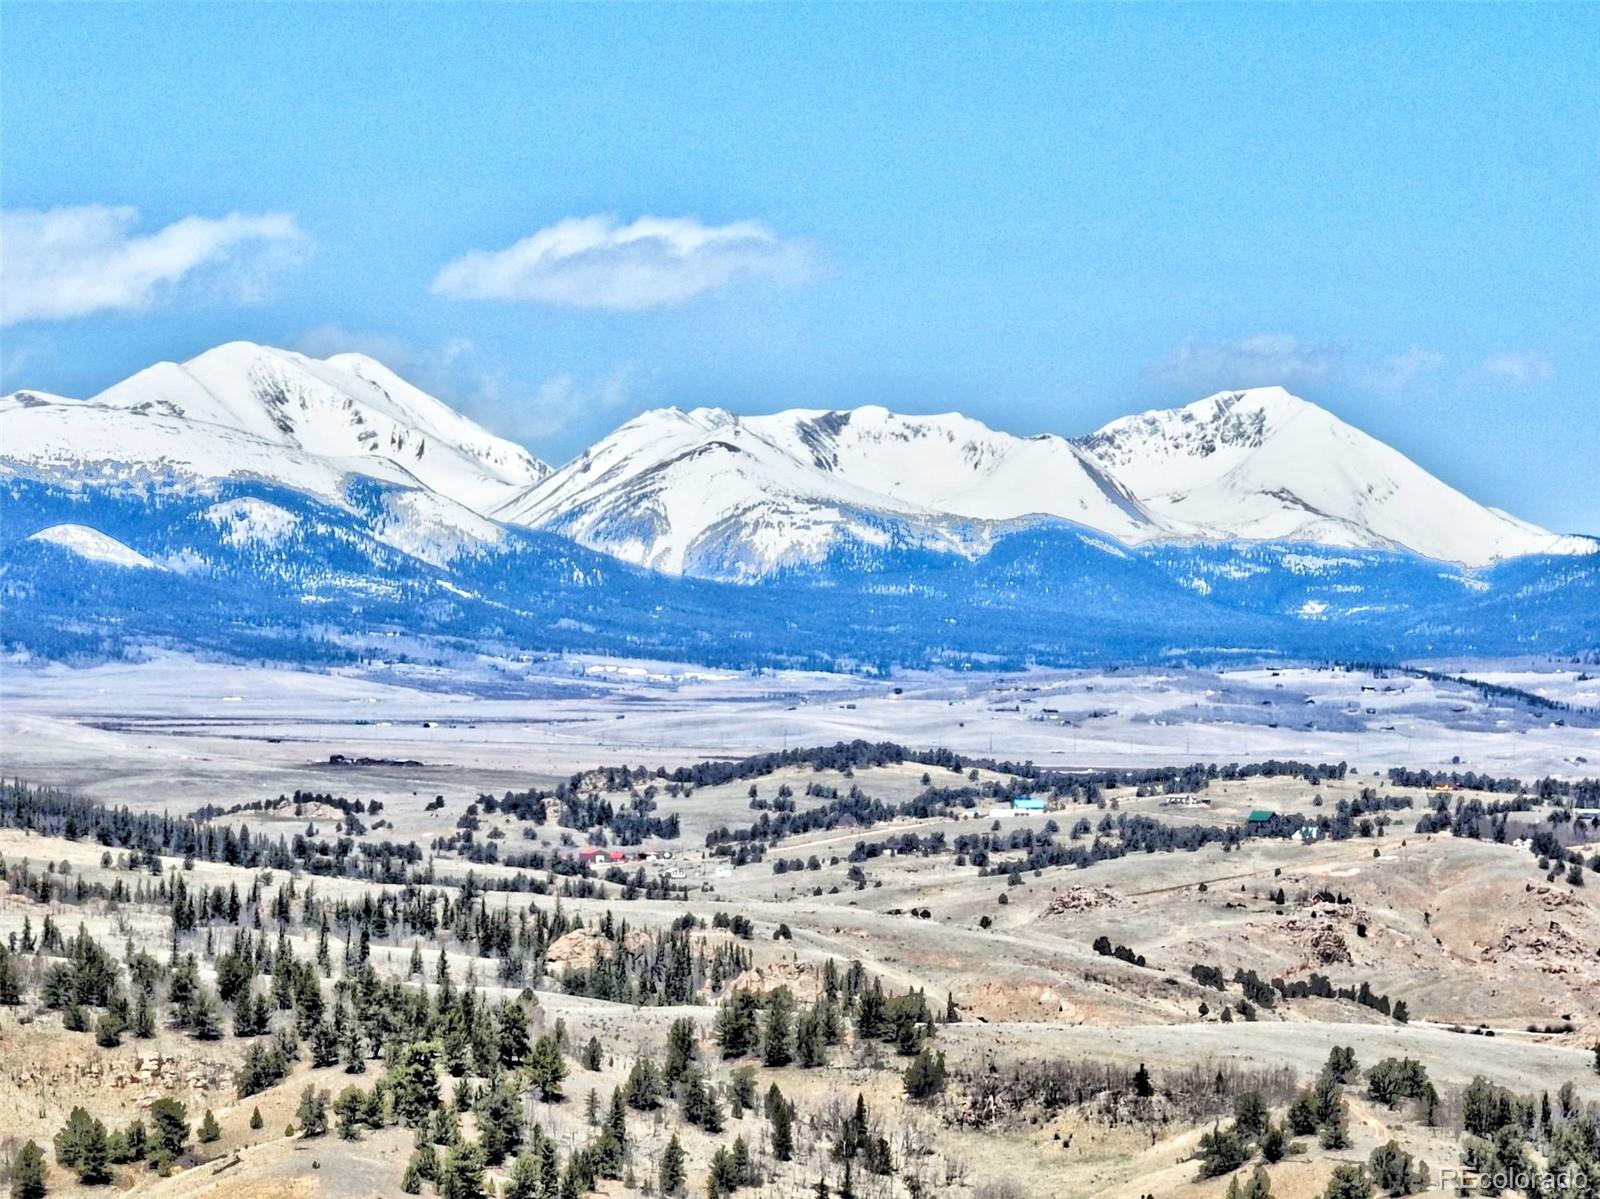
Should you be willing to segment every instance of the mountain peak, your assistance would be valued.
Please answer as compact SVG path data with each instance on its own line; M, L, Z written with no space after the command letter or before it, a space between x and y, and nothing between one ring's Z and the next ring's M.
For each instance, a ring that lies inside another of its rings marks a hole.
M496 436L365 355L339 355L326 360L241 340L214 346L183 363L158 362L93 397L86 406L97 415L34 412L39 438L48 441L52 460L147 462L202 477L265 476L303 486L315 478L317 492L337 502L342 497L344 476L354 473L425 487L480 513L499 505L549 471L523 448Z
M1222 391L1185 405L1123 417L1082 438L1010 435L957 412L909 416L879 405L738 415L723 407L663 408L640 413L553 474L523 449L490 433L371 357L353 352L320 358L235 340L179 363L157 363L82 404L28 391L3 402L8 461L104 479L166 473L209 478L264 477L343 504L348 475L356 472L435 495L497 520L552 530L626 559L668 571L759 576L785 564L824 559L846 542L918 544L975 553L1017 521L1064 520L1128 544L1156 541L1284 541L1403 550L1472 567L1523 554L1592 552L1591 540L1558 537L1476 503L1384 444L1281 386Z
M1577 544L1475 503L1395 450L1320 407L1276 386L1218 393L1179 408L1149 411L1115 420L1075 443L1121 482L1176 535L1211 540L1282 540L1343 546L1409 550L1423 556L1475 567L1522 554L1575 552Z
M162 569L153 561L122 542L91 527L75 523L64 523L47 527L30 535L26 541L51 544L86 560L128 569Z
M637 417L495 513L504 520L552 530L638 563L669 571L753 577L787 564L819 560L848 542L882 544L891 538L948 549L986 544L989 524L1035 517L1070 520L1132 543L1161 533L1135 499L1063 438L1017 438L960 415L909 416L870 406L851 410L795 409L757 416L736 416L723 409L660 410Z

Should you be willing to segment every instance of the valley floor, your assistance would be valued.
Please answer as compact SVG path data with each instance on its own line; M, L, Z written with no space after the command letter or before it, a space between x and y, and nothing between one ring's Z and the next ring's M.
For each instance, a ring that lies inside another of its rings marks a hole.
M1214 1118L1177 1105L1182 1079L1237 1073L1265 1091L1276 1120L1340 1045L1354 1046L1363 1070L1390 1056L1420 1061L1441 1100L1438 1120L1372 1100L1357 1075L1347 1088L1349 1143L1331 1150L1302 1135L1299 1151L1265 1167L1279 1199L1320 1196L1334 1171L1391 1139L1438 1171L1461 1162L1463 1091L1479 1076L1517 1095L1553 1094L1568 1081L1576 1103L1600 1103L1600 866L1600 838L1572 842L1587 884L1542 869L1525 840L1548 810L1519 812L1505 843L1414 828L1441 792L1390 781L1389 766L1572 780L1600 773L1600 722L1530 704L1532 694L1581 708L1600 705L1600 683L1553 663L1445 664L1434 669L1512 689L1502 696L1413 675L1284 668L851 679L824 675L738 675L661 665L578 660L483 672L468 686L397 668L380 677L292 672L163 659L79 670L8 663L0 671L0 775L174 818L306 792L381 803L382 839L428 847L443 891L459 897L466 872L491 885L519 872L440 848L470 808L506 850L574 851L587 831L471 807L483 796L553 787L596 765L667 767L861 738L1072 771L1266 760L1349 763L1349 773L1312 782L1295 774L1217 780L1185 797L1123 786L1014 817L993 801L860 826L839 820L777 838L746 862L708 851L707 834L748 827L784 787L802 814L853 788L893 809L929 787L1012 788L1023 782L1000 765L954 771L914 761L841 769L796 765L656 797L681 834L644 839L684 896L481 893L487 911L559 910L599 934L608 914L654 936L692 912L694 945L749 954L744 980L685 1004L636 1006L569 992L562 980L594 960L550 953L531 992L496 978L496 961L449 937L422 947L430 979L442 949L456 984L474 977L487 1004L527 1003L535 1035L561 1026L572 1047L599 1040L598 1069L572 1061L563 1103L524 1097L526 1116L571 1151L591 1138L583 1096L607 1099L641 1058L659 1059L673 1020L691 1020L712 1085L728 1089L744 1063L794 1104L802 1132L792 1161L776 1162L760 1105L713 1135L682 1121L674 1103L630 1121L630 1177L597 1183L600 1195L642 1193L674 1132L687 1150L690 1193L704 1194L713 1151L743 1135L765 1170L757 1195L811 1195L822 1178L839 1194L839 1117L861 1097L890 1141L893 1175L855 1175L856 1194L1216 1199L1252 1166L1202 1179L1195 1156ZM285 1080L243 1099L232 1088L245 1040L197 1041L175 1028L103 1049L30 994L22 1008L0 1008L0 1110L9 1147L31 1138L46 1148L74 1106L118 1128L164 1094L216 1115L221 1139L197 1148L172 1177L121 1169L119 1187L160 1198L393 1195L414 1147L410 1130L390 1125L348 1141L286 1136L304 1088L371 1087L382 1061L355 1076L299 1061ZM891 995L919 990L941 1018L927 1044L947 1057L950 1085L927 1103L908 1100L896 1047L848 1033L820 1069L719 1058L712 1026L734 989L787 987L802 1007L816 998L826 962L857 963ZM97 841L2 828L0 859L85 885L184 877L190 887L249 890L262 873L202 858L135 872ZM0 882L0 943L50 918L69 938L80 923L115 954L140 948L165 961L176 936L164 902L41 901L14 885ZM977 1119L984 1087L1043 1062L1153 1074L1154 1109L1100 1091L1081 1103L1022 1099ZM1127 837L1119 822L1143 817L1174 835L1224 827L1242 835L1192 848L1138 849L1079 867L1023 865L1034 837L1085 845ZM1366 793L1382 823L1346 838L1242 837L1253 812L1316 823ZM1235 972L1294 981L1317 976L1406 1005L1407 1021L1347 998L1305 996L1251 1006ZM328 836L341 813L309 800L215 819L292 839L312 824ZM370 961L380 978L407 978L415 937L394 927L370 938ZM303 877L329 905L399 890L353 878ZM221 925L209 953L189 934L208 982L235 926ZM317 929L289 921L282 941L309 960ZM987 838L994 867L985 873L957 840ZM50 1167L51 1194L80 1190L66 1169ZM1195 965L1221 968L1221 988L1195 974Z

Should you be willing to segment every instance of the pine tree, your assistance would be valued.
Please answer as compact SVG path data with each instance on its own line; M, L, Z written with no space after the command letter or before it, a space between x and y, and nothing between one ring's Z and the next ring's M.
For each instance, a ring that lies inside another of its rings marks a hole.
M336 1064L339 1059L339 1045L338 1038L331 1024L320 1020L313 1028L310 1038L310 1047L311 1065L315 1068L324 1068Z
M627 1143L627 1114L622 1092L620 1088L613 1089L606 1119L606 1127L616 1141L619 1147L625 1147Z
M532 1152L525 1152L514 1160L502 1193L502 1199L544 1199L544 1191L540 1180L538 1159Z
M782 1163L792 1160L794 1148L794 1108L779 1092L775 1097L770 1093L767 1105L768 1114L772 1129L771 1142L774 1157ZM772 1091L777 1090L775 1083Z
M439 1102L433 1050L427 1043L414 1042L401 1045L395 1052L393 1062L385 1075L392 1097L395 1116L408 1127L417 1128L431 1117Z
M357 1139L361 1124L365 1122L366 1114L366 1098L361 1089L351 1084L343 1089L333 1103L338 1136L343 1140L352 1141Z
M1134 1090L1136 1095L1141 1098L1149 1098L1153 1096L1155 1091L1149 1072L1145 1064L1141 1062L1134 1076Z
M659 1086L657 1073L653 1062L646 1058L640 1058L634 1065L629 1074L625 1087L625 1096L627 1104L634 1109L644 1111L654 1110L658 1106Z
M87 1185L96 1185L110 1180L108 1133L103 1123L91 1117L85 1109L76 1106L71 1112L66 1123L55 1139L55 1154L58 1164L75 1172L81 1182Z
M156 1029L155 1024L155 1016L149 996L141 994L135 1008L131 1031L136 1038L143 1039L150 1039L154 1037Z
M296 1115L303 1136L309 1138L321 1137L327 1130L328 1093L308 1084L303 1090Z
M414 1150L411 1160L415 1163L420 1178L430 1182L436 1182L439 1176L440 1164L437 1152L431 1140L426 1140Z
M672 1196L680 1193L686 1178L685 1153L678 1136L675 1132L662 1155L658 1171L658 1179L659 1187L663 1195Z
M697 1055L694 1026L689 1018L679 1018L670 1025L667 1038L665 1060L662 1073L665 1084L672 1088L682 1079Z
M43 1151L30 1139L21 1147L12 1163L11 1187L10 1191L11 1199L43 1199L46 1194L45 1171L46 1164Z
M152 1124L152 1146L155 1151L169 1159L174 1158L182 1153L190 1135L190 1127L184 1105L168 1096L152 1103L149 1113Z
M793 1056L790 1043L792 1003L787 988L780 988L768 997L762 1033L762 1052L764 1065L775 1068L789 1065Z
M795 1023L795 1055L800 1065L807 1068L816 1068L825 1062L825 1048L824 1019L817 1005L801 1013Z
M1324 1199L1368 1199L1372 1189L1372 1181L1363 1166L1358 1164L1347 1164L1336 1166L1324 1193Z
M547 1137L539 1145L539 1168L542 1191L546 1199L557 1194L560 1188L560 1175L558 1151L554 1141Z
M929 1099L943 1092L946 1086L947 1079L944 1053L934 1055L924 1048L912 1062L902 1077L907 1097L919 1101Z
M1349 1146L1350 1141L1347 1105L1341 1099L1320 1124L1317 1131L1319 1144L1325 1149L1341 1149Z
M1273 1199L1269 1176L1266 1170L1258 1165L1254 1170L1247 1184L1242 1190L1241 1199Z
M508 1086L501 1085L487 1089L475 1106L478 1123L480 1144L487 1166L499 1166L506 1158L516 1154L524 1139L524 1126L520 1100Z
M1233 1126L1223 1128L1215 1124L1212 1130L1202 1135L1199 1142L1199 1153L1201 1160L1201 1176L1206 1178L1217 1177L1231 1172L1246 1162L1251 1155L1251 1147Z
M221 1131L210 1109L206 1109L203 1116L197 1135L199 1142L205 1144L213 1143L220 1139Z
M264 1120L259 1110L259 1107L254 1107L249 1120L249 1129L258 1131L264 1127Z
M463 1144L452 1150L440 1170L439 1189L440 1199L487 1199L483 1175L483 1164L480 1152L475 1145Z
M402 1176L400 1183L400 1190L404 1193L410 1195L420 1194L422 1190L422 1182L414 1154ZM506 1199L520 1199L508 1190ZM521 1199L540 1199L535 1193Z
M560 1098L562 1080L566 1077L567 1067L554 1040L548 1035L543 1035L536 1041L530 1053L527 1065L528 1081L539 1093L541 1098L547 1101Z
M434 1144L448 1148L455 1146L460 1140L459 1121L454 1107L446 1105L436 1109L430 1122L430 1139Z

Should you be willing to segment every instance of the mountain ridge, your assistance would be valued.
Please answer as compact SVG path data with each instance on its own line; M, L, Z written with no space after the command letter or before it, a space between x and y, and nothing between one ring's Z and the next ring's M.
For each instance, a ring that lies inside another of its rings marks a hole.
M1558 536L1469 499L1393 449L1309 401L1273 387L1219 393L1180 407L1129 414L1080 437L1010 434L955 412L911 417L873 404L853 409L795 409L745 417L721 408L663 408L641 412L555 470L364 355L321 358L231 341L181 363L157 363L83 401L23 390L0 400L0 469L88 486L259 477L343 505L354 477L391 486L379 537L430 562L494 548L508 525L544 530L653 571L753 583L785 571L827 570L850 545L872 553L921 549L977 561L1016 530L1055 520L1124 546L1279 542L1400 552L1474 568L1521 556L1586 554L1598 548L1589 538Z
M360 474L427 489L477 512L494 506L550 470L520 446L493 435L368 357L347 354L324 360L243 342L230 342L181 363L156 363L83 401L24 390L0 399L0 419L7 433L3 460L63 475L106 478L116 466L214 479L240 475L273 478L335 500L347 475Z

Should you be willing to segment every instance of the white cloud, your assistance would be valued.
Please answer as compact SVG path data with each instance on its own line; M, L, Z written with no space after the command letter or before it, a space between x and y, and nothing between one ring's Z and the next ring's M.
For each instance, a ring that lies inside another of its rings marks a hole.
M1310 341L1290 334L1260 333L1227 342L1187 338L1150 370L1155 379L1196 391L1271 385L1296 386L1347 386L1377 391L1398 392L1425 384L1448 365L1444 354L1418 345L1382 358L1353 354L1341 340Z
M484 366L472 340L456 336L435 347L418 346L388 335L356 332L331 323L311 328L295 339L293 349L319 359L352 351L374 358L409 381L501 435L521 443L541 455L543 440L566 436L596 420L643 406L654 389L649 379L629 365L592 375L561 373L531 387Z
M292 257L304 240L292 216L281 214L248 215L235 213L220 218L186 217L150 234L136 235L140 215L135 208L87 204L42 210L10 209L0 215L0 326L27 321L66 320L106 311L137 311L149 308L181 281L205 277L237 301L253 299L259 292L267 272Z
M1343 348L1333 343L1307 341L1288 334L1262 333L1231 341L1209 341L1188 337L1153 369L1157 379L1193 388L1241 388L1276 384L1288 386L1325 380L1337 372L1343 363Z
M1550 379L1555 370L1548 357L1536 351L1518 351L1490 354L1480 365L1476 373L1482 378L1518 386L1524 386Z
M635 371L630 367L620 367L606 374L585 379L567 374L555 376L540 384L522 419L531 436L550 436L558 434L602 414L614 414L639 404Z
M57 348L53 338L39 330L30 330L8 335L0 349L0 394L6 394L28 385L25 376L56 357Z
M1445 356L1436 351L1420 347L1413 347L1405 351L1362 366L1356 371L1357 381L1382 390L1399 391L1436 373L1446 365Z
M345 353L359 353L376 360L425 390L432 390L420 377L444 359L444 354L420 351L402 339L386 335L352 331L336 324L331 323L311 327L294 339L291 348L310 357L325 358Z
M460 299L529 300L570 307L627 311L674 305L723 287L742 276L767 278L783 282L801 282L811 271L811 253L803 243L778 237L767 225L754 220L709 227L691 218L642 217L625 226L607 215L563 219L499 251L472 251L444 266L432 283L434 293Z

